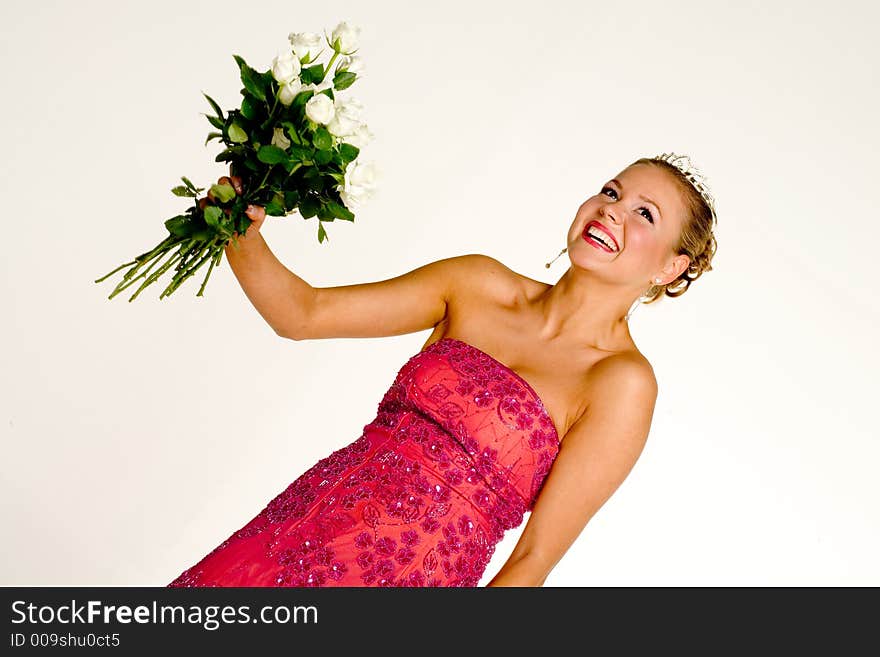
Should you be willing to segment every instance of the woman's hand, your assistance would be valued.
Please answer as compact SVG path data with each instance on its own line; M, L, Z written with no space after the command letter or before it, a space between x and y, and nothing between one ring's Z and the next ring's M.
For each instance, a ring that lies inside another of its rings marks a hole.
M263 206L255 205L249 205L245 212L246 216L252 221L245 232L245 238L258 232L266 218L265 210ZM227 184L232 186L236 194L240 196L243 192L242 179L238 176L231 175L218 178L218 184ZM209 190L206 197L199 199L199 205L200 209L204 209L207 205L215 200L213 193ZM224 212L228 214L232 211L228 208L224 208ZM236 231L235 238L240 237Z

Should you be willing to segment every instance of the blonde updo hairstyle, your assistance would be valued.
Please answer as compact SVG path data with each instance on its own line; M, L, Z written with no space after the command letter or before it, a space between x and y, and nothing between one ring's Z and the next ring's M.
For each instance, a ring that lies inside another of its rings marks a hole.
M663 285L651 285L646 294L642 296L642 303L648 304L656 301L663 296L674 297L681 296L693 282L705 272L712 270L711 262L717 249L714 229L717 220L710 206L682 172L672 164L664 160L656 158L641 158L629 165L644 164L658 166L668 172L677 182L682 193L687 213L679 238L674 250L677 255L687 255L690 259L690 265L675 280Z

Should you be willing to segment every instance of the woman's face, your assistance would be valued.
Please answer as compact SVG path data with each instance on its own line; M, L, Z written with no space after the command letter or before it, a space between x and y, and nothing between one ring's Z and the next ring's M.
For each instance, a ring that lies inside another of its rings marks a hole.
M573 265L597 273L610 282L629 284L644 290L658 275L662 283L670 283L688 266L688 258L674 253L672 249L678 241L686 214L686 207L676 182L669 173L653 165L639 164L625 169L613 179L604 182L599 191L584 202L578 209L568 235L568 254ZM599 236L611 246L610 250L587 236L589 228L595 222L603 233Z

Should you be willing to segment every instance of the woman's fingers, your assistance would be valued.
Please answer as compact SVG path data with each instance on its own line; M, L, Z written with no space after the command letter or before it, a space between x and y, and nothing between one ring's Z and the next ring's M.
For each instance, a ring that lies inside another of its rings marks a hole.
M243 191L243 186L241 177L236 176L230 176L230 183L233 187L237 195L242 195Z
M258 222L262 222L265 218L266 215L264 207L257 205L249 205L245 212L248 217L253 221Z

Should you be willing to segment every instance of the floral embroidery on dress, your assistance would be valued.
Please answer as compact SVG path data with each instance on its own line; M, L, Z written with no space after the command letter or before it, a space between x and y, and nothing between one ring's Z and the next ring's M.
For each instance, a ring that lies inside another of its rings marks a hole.
M406 361L378 406L376 417L355 441L318 461L265 506L258 515L167 586L282 586L305 587L342 586L477 586L504 532L520 525L526 512L531 511L560 447L556 429L539 396L520 375L474 346L453 338L440 339Z

